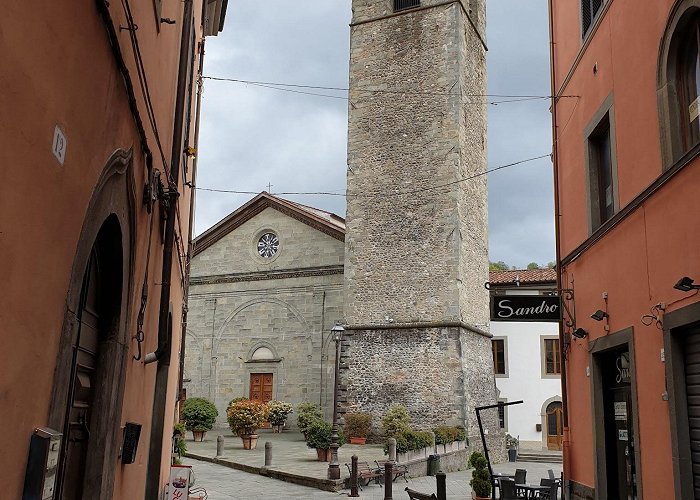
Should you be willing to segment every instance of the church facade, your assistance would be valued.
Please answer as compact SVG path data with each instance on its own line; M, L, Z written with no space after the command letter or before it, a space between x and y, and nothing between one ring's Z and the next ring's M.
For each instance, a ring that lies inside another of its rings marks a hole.
M330 331L335 322L343 320L342 303L344 241L344 220L332 214L262 193L195 239L191 271L184 382L188 397L204 397L215 403L219 411L219 425L226 426L225 411L231 398L242 397L266 401L272 399L298 404L307 401L320 404L329 420L332 414L335 350Z

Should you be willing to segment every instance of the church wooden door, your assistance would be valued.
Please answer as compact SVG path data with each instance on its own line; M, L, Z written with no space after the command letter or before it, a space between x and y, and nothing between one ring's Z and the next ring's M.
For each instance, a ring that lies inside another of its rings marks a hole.
M265 402L272 400L273 386L273 374L269 373L264 373L262 374L251 374L250 385L249 399Z
M250 379L250 386L249 399L258 401L267 402L272 400L273 386L273 374L269 373L263 373L261 374L251 374ZM271 426L269 422L265 422L262 427L265 428L270 428Z

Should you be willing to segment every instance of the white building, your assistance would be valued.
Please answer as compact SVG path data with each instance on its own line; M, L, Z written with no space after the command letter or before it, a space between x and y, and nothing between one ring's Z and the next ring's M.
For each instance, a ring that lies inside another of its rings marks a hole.
M502 322L492 321L491 326L494 367L499 402L509 402L523 400L522 404L503 407L501 414L501 425L506 432L520 440L520 450L561 450L562 436L562 408L560 370L560 349L557 323L531 322ZM532 270L490 271L490 289L492 294L519 295L549 295L556 287L556 274L554 269L536 269Z

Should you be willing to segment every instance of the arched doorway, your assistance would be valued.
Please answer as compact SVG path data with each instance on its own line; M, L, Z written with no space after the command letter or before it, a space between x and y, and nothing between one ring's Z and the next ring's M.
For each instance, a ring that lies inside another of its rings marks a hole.
M83 219L83 226L78 240L67 291L65 310L57 354L49 413L48 427L63 431L63 436L56 480L55 499L111 499L113 490L121 437L120 422L129 348L128 319L130 315L129 293L132 288L134 210L136 198L130 151L117 150L110 157L97 181Z
M121 232L116 217L110 216L101 227L90 253L90 257L83 275L77 317L77 331L74 338L65 418L63 422L63 446L59 461L58 486L61 498L70 499L84 498L88 453L94 445L95 437L91 434L95 429L94 421L100 416L101 400L100 396L105 380L101 368L101 358L107 355L103 346L110 337L111 330L120 317L122 286L122 273Z
M547 449L552 450L562 450L563 432L563 428L562 419L563 411L561 402L556 401L551 403L547 406L545 414L546 425L545 427L547 435L546 439L547 443Z

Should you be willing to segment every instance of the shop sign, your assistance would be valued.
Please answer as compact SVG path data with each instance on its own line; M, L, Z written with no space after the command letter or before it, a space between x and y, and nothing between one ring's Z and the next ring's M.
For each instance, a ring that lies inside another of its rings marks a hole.
M631 382L630 371L629 352L625 352L616 357L616 376L615 380L617 384L623 383L628 384Z
M561 321L561 296L525 295L492 295L490 303L491 314L490 316L492 321L537 322L557 322Z

